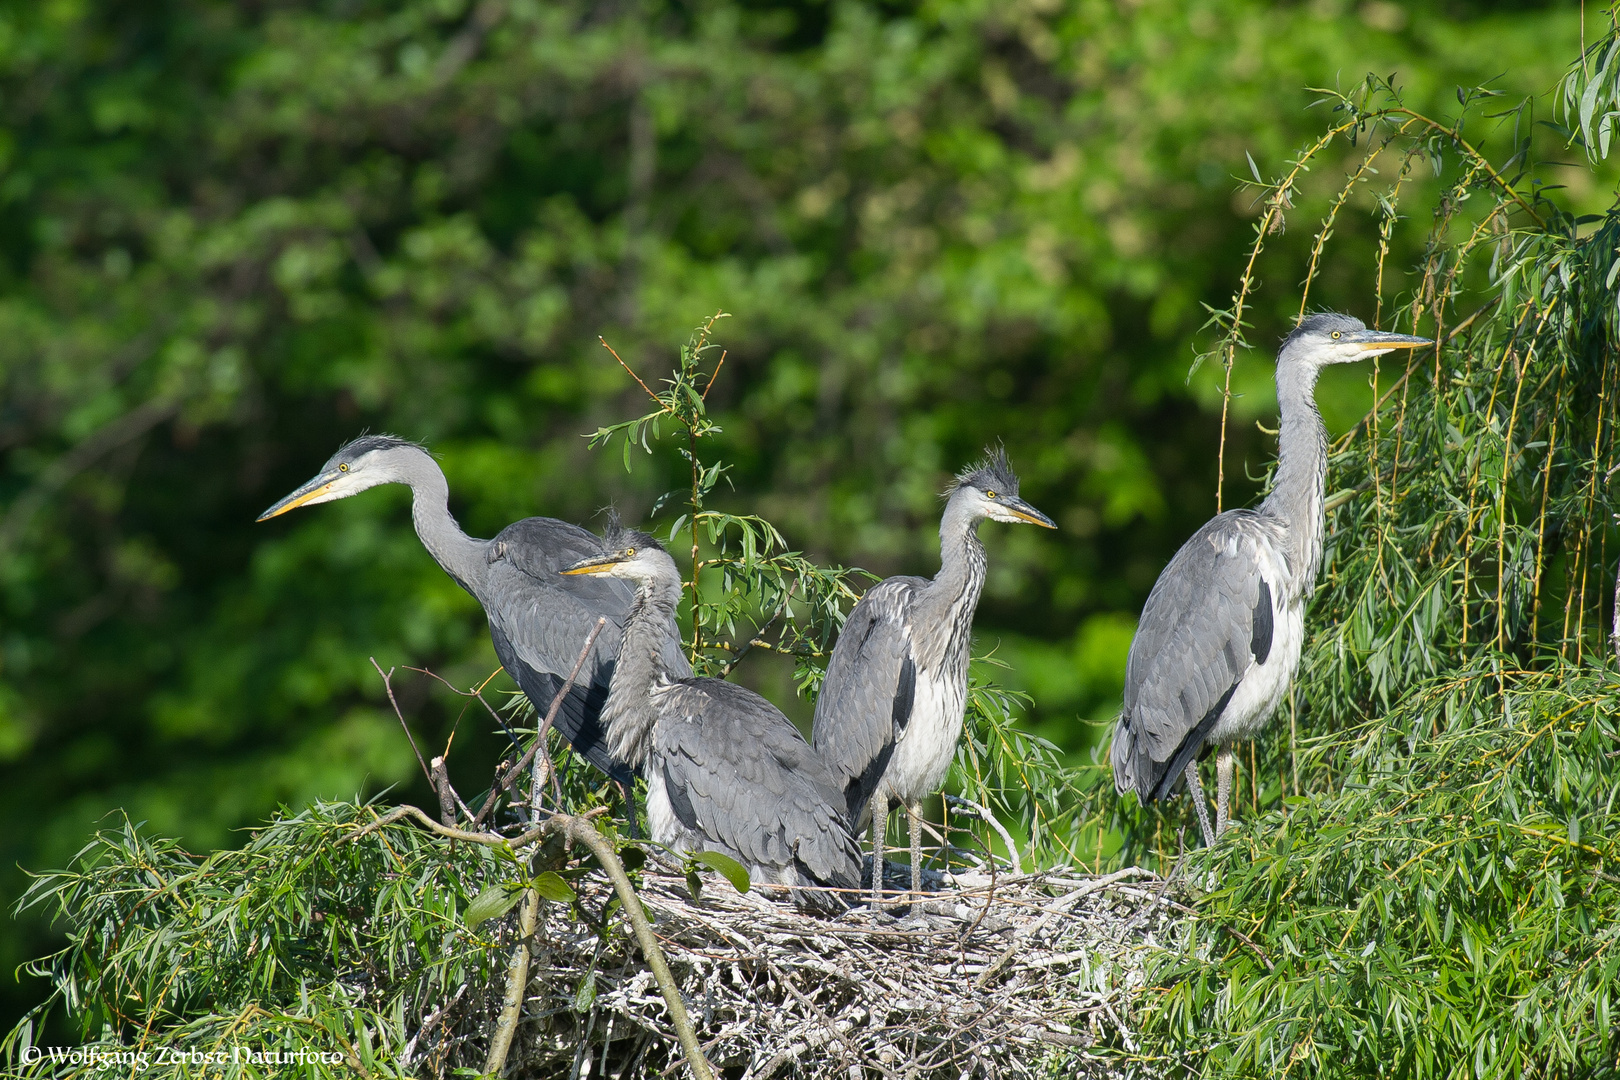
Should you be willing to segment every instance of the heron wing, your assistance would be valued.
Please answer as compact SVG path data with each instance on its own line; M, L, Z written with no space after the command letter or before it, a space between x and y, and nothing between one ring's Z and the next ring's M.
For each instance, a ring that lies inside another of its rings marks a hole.
M1128 657L1122 714L1115 728L1111 755L1118 791L1135 790L1144 800L1168 796L1186 766L1202 749L1207 737L1250 665L1269 654L1272 635L1272 593L1279 582L1266 580L1280 560L1270 556L1282 542L1278 524L1246 509L1218 515L1185 543L1162 572L1147 600Z
M603 552L599 538L578 526L548 518L529 518L506 527L489 545L490 570L481 599L488 615L497 657L543 717L561 689L599 617L607 619L568 695L563 700L553 724L589 762L623 782L628 780L632 771L607 753L600 718L634 591L629 583L615 578L560 575L558 569ZM674 633L665 650L666 667L678 678L691 672Z
M925 579L914 577L891 577L870 588L850 613L832 653L815 711L811 741L838 776L850 822L858 820L882 777L899 736L909 722L915 696L915 662L912 654L910 624L913 602Z
M680 681L659 695L660 719L655 735L653 768L662 768L673 811L684 826L706 838L715 847L750 866L775 869L798 867L818 884L847 888L859 887L859 850L844 821L841 793L834 776L790 721L758 693L722 680L705 678Z

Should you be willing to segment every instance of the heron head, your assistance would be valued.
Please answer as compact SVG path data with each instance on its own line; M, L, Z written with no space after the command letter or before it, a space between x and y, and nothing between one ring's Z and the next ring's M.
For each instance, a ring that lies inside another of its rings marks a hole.
M639 530L622 528L615 519L610 521L609 527L603 538L604 554L586 558L560 570L561 574L617 577L639 582L673 574L678 575L672 559L663 547L652 535Z
M1317 368L1331 364L1348 363L1370 358L1398 349L1411 349L1432 344L1432 339L1368 329L1359 319L1343 314L1324 313L1307 316L1284 341L1279 352L1279 362L1305 363Z
M428 453L421 445L389 435L364 435L338 449L315 476L261 514L257 520L262 522L296 508L345 498L380 484L403 481L407 464L412 457Z
M1019 480L1008 463L1004 448L997 446L987 449L985 458L958 474L948 494L952 501L965 500L970 510L980 517L1007 523L1031 523L1055 529L1056 525L1051 519L1019 497Z

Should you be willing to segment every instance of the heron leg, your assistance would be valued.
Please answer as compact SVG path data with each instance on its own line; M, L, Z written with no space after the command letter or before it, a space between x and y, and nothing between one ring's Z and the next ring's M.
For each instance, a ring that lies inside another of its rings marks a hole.
M921 821L920 804L907 804L909 824L910 856L911 860L911 901L915 905L920 898L922 890L921 879Z
M1217 836L1223 834L1229 822L1235 763L1234 753L1230 746L1224 746L1217 752L1217 778L1218 782L1215 832Z
M889 808L887 796L883 792L873 796L871 805L872 897L874 908L881 908L883 899L883 851Z
M1189 761L1185 771L1185 776L1189 793L1194 801L1206 846L1212 848L1215 843L1216 834L1211 827L1203 789L1199 778L1197 761Z

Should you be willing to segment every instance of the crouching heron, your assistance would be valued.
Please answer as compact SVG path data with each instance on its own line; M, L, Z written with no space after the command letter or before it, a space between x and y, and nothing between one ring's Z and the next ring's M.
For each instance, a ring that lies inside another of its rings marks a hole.
M1321 368L1431 344L1429 339L1367 329L1358 319L1338 313L1306 317L1281 344L1275 374L1280 413L1279 454L1272 490L1256 510L1234 509L1216 516L1183 545L1162 572L1148 598L1129 652L1121 713L1112 738L1111 757L1118 793L1134 790L1144 802L1168 797L1184 777L1195 801L1206 844L1211 846L1228 821L1236 742L1253 738L1270 718L1287 691L1301 656L1304 606L1314 586L1323 556L1326 432L1313 396ZM1217 824L1211 829L1196 765L1208 746L1217 747Z
M603 541L603 551L563 569L563 575L596 575L626 580L636 588L603 713L612 756L640 768L647 782L647 824L652 840L683 852L720 851L744 864L753 879L788 886L802 906L838 910L848 902L804 886L859 889L860 851L845 822L842 791L833 773L780 711L753 691L721 679L691 677L688 666L668 663L669 650L680 648L673 620L684 584L672 558L652 536L613 525Z
M1052 520L1019 497L1019 481L999 448L955 478L940 524L941 570L932 580L909 576L890 577L869 589L851 612L834 649L814 714L813 741L817 750L838 773L851 825L858 831L870 817L873 852L873 898L882 896L883 838L892 801L904 805L909 817L912 891L921 891L921 800L936 791L946 778L962 728L965 711L972 622L987 572L985 551L976 530L982 519L1056 527Z

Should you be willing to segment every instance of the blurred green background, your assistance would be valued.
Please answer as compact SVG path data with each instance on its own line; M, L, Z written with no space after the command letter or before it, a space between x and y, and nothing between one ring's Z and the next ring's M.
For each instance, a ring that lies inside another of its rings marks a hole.
M477 536L537 512L587 523L610 501L635 521L683 475L672 447L631 459L586 448L585 433L641 411L642 394L596 342L600 333L648 380L665 373L692 326L722 307L726 368L711 398L734 469L723 506L767 515L812 556L888 573L934 571L940 490L989 440L1004 440L1030 500L1061 522L1060 534L985 526L992 561L977 642L1012 665L995 676L1033 694L1038 731L1084 754L1113 715L1135 614L1168 554L1214 509L1220 371L1189 372L1206 312L1229 298L1259 209L1239 186L1254 164L1269 176L1327 122L1309 89L1395 72L1411 106L1443 113L1462 85L1545 94L1583 40L1579 4L1030 0L969 3L733 2L35 0L0 4L0 782L0 896L15 897L26 869L62 864L113 807L206 849L280 805L381 790L430 800L370 664L427 666L465 688L497 667L480 612L417 544L400 487L254 525L255 514L310 475L338 444L369 427L424 441L442 456L459 520ZM1225 505L1250 500L1273 449L1269 355L1239 360ZM1376 232L1370 195L1356 194L1312 302L1370 318ZM1274 341L1292 321L1314 227L1321 210L1302 208L1256 269L1269 282L1251 340ZM439 748L467 703L424 677L402 672L395 686L418 735ZM0 924L0 994L7 1019L40 993L8 972L51 944L41 924ZM461 789L482 787L497 748L486 716L466 715L449 764ZM1319 393L1331 427L1346 428L1369 404L1367 372L1339 369ZM739 672L798 717L787 665L759 652ZM1569 169L1569 202L1594 211L1610 201L1590 170ZM1469 133L1497 152L1540 116L1517 115ZM1430 222L1401 221L1390 266L1408 265ZM1302 188L1327 198L1341 178L1321 172Z

